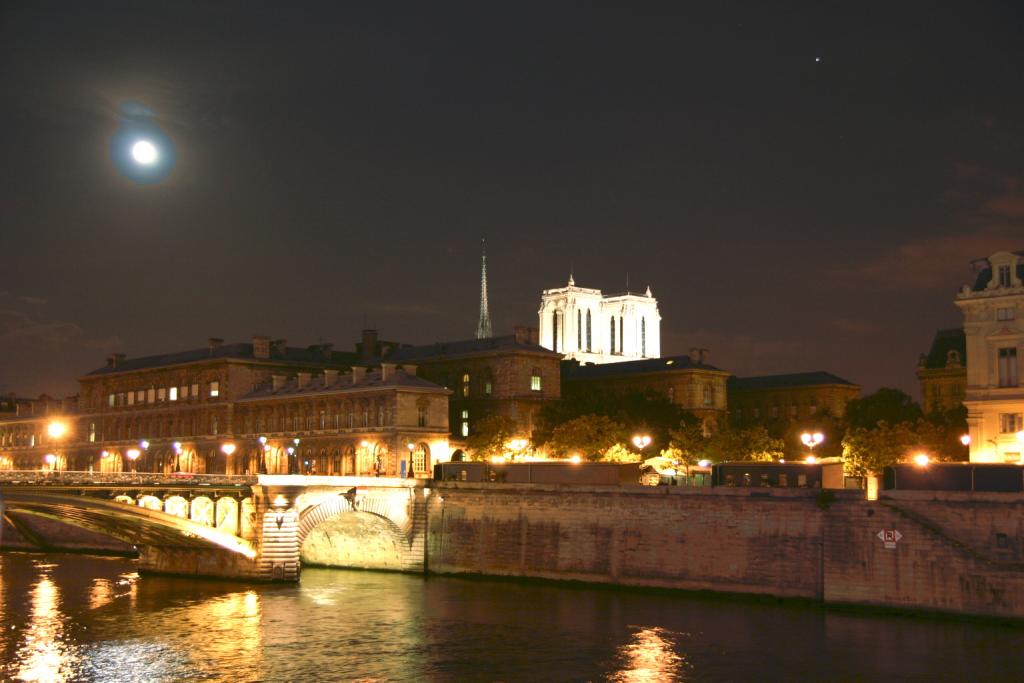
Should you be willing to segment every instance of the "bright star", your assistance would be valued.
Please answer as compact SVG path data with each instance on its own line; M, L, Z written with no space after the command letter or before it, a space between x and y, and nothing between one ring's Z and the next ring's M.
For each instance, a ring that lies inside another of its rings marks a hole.
M820 57L815 57L815 61L816 63L820 63L822 61Z
M150 142L146 140L140 140L133 145L131 151L133 159L140 164L147 165L151 165L157 160L158 154L156 147Z

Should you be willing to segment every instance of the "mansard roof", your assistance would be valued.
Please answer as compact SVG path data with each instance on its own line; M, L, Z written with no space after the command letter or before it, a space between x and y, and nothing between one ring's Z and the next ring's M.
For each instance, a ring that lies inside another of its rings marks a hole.
M391 370L386 379L381 369L370 371L358 382L354 382L352 374L340 375L328 384L325 375L319 374L311 378L308 383L301 387L298 386L298 377L292 377L285 381L282 386L275 390L271 382L263 383L240 400L268 398L287 398L291 397L373 389L408 388L452 393L442 387L421 377L408 373L401 369Z
M181 365L211 360L240 360L266 363L323 366L346 368L358 363L359 355L352 352L339 352L330 350L329 345L316 345L304 348L270 344L269 358L257 358L253 351L253 343L236 343L212 346L171 353L134 358L121 358L114 365L110 364L87 373L86 377Z
M538 353L559 357L562 355L538 345L521 341L514 335L442 342L427 345L402 347L397 349L386 359L391 362L400 363L406 362L412 363L421 361L474 354L479 354L496 351L520 351Z
M731 377L728 381L728 390L749 390L793 388L826 385L846 385L852 387L859 387L859 385L825 371L808 372L748 377Z
M975 280L972 290L977 292L986 290L993 276L991 265L986 265L983 269L979 271ZM1017 264L1016 269L1017 275L1020 280L1024 281L1024 260ZM1024 257L1024 251L1010 252L1019 257ZM987 263L987 259L978 259L983 260Z
M702 370L722 372L720 368L712 365L693 361L688 355L676 356L599 364L578 364L574 362L563 363L562 376L568 379L587 379L618 376L633 374L646 374L658 372L685 370Z
M959 328L937 330L933 339L931 347L926 357L924 365L927 368L946 368L949 351L958 351L961 364L966 364L966 342L964 330Z

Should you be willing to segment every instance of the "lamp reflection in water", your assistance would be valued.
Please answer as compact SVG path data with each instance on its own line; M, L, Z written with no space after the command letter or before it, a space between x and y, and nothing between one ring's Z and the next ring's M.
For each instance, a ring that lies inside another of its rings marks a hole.
M630 642L620 647L618 655L622 668L611 676L610 680L619 682L681 680L688 665L683 657L676 653L677 640L676 636L682 635L657 627L632 627L636 630Z
M23 637L24 641L17 653L19 667L16 679L31 681L66 681L75 679L78 656L65 642L64 625L67 617L60 612L60 596L58 588L44 568L31 593L31 610L28 623Z

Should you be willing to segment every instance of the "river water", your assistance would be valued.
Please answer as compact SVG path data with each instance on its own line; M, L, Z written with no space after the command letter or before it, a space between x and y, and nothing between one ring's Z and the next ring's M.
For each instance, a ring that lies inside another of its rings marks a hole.
M0 679L42 681L337 681L350 680L458 681L876 681L905 680L1024 681L1024 628L948 620L842 613L816 607L584 587L305 568L299 585L243 585L221 582L137 575L132 559L30 554L0 554Z

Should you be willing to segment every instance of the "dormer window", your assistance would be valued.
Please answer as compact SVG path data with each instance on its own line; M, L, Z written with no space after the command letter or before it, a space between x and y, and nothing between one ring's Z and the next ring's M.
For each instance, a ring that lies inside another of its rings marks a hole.
M998 282L1000 287L1011 287L1011 267L1008 265L1002 265L998 267Z
M959 365L961 362L960 355L958 351L954 349L950 349L947 353L947 357L946 362L947 365Z

